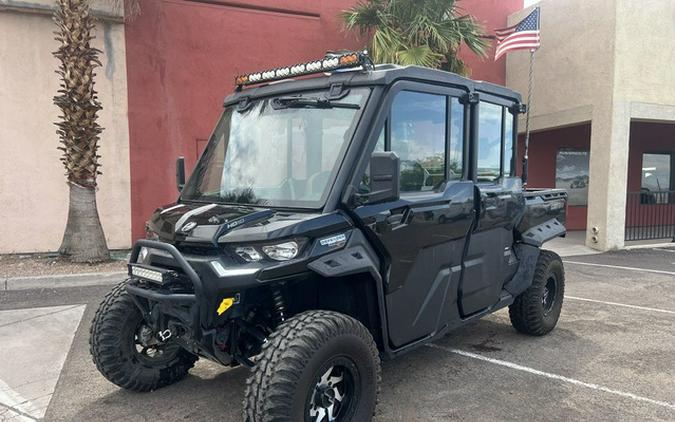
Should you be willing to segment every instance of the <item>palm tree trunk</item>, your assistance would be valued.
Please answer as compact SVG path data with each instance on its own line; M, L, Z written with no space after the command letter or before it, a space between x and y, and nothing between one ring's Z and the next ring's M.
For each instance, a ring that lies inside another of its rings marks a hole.
M70 183L69 210L66 227L59 253L68 257L75 262L96 262L109 260L110 256L105 237L99 218L96 202L96 193L94 188L89 188Z
M108 260L110 256L96 206L96 180L99 170L98 140L103 129L97 124L98 112L102 109L94 85L95 68L101 65L97 55L101 52L91 45L95 23L94 19L90 14L90 0L57 0L57 8L53 18L58 28L55 39L60 43L57 51L53 53L60 63L57 73L61 79L60 88L54 102L62 112L56 125L61 144L59 148L64 153L61 160L64 165L70 192L68 219L59 253L77 262L92 262Z

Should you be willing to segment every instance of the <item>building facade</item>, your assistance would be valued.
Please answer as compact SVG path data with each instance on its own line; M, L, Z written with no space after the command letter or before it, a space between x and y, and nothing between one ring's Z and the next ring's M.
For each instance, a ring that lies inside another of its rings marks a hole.
M586 230L586 245L601 250L622 248L627 240L656 239L672 240L675 235L675 74L673 67L675 61L675 24L675 2L668 0L645 0L638 2L630 0L542 0L538 5L541 9L541 47L535 54L534 89L531 107L530 172L530 187L561 187L569 190L568 228ZM529 51L510 53L507 62L507 86L525 94L528 86ZM529 14L529 8L509 16L509 23L514 24ZM524 119L520 118L520 131L524 130ZM521 135L520 152L522 157L523 144Z
M184 155L189 172L204 147L214 124L222 110L223 99L233 88L233 77L238 73L322 57L328 49L364 48L366 41L344 31L338 15L357 0L140 0L140 15L125 23L119 10L113 10L108 0L95 0L93 10L99 19L94 43L101 51L102 68L98 70L96 84L103 107L100 122L105 129L100 141L102 169L97 196L99 213L109 247L117 249L129 248L133 240L144 237L144 223L157 206L176 201L175 158ZM61 243L68 208L68 191L60 161L55 125L59 109L51 102L59 87L54 71L59 63L51 54L58 47L53 38L53 0L0 0L0 149L3 153L0 169L0 191L4 193L0 209L0 253L55 251ZM466 13L473 14L488 30L505 25L509 15L522 8L523 0L465 0L460 3ZM472 70L472 77L502 84L506 81L505 62L474 57L468 52L461 52Z
M0 152L0 190L3 199L0 203L0 253L54 251L60 246L67 218L69 192L60 158L59 143L55 125L60 111L52 102L59 88L59 80L55 72L59 61L51 54L58 48L58 42L54 40L55 25L52 19L55 2L51 0L0 0ZM96 89L103 108L99 115L99 123L104 129L100 139L101 170L103 174L99 176L97 198L99 214L110 248L128 248L131 241L131 213L129 137L127 113L127 76L124 21L121 12L113 9L108 1L98 0L93 3L92 10L98 21L94 46L102 51L100 58L103 66L96 71Z
M222 109L223 98L234 89L234 75L322 57L327 50L346 49L362 49L367 43L352 33L345 33L339 17L341 12L355 4L357 0L286 0L273 2L264 0L222 1L147 0L141 2L141 15L126 25L129 95L129 119L131 162L131 203L133 239L144 237L144 223L157 206L174 201L177 195L174 174L176 157L184 155L188 172L193 168ZM460 2L467 12L475 16L488 30L505 25L508 15L522 8L522 0L484 0ZM501 84L505 83L505 61L494 62L490 58L480 59L467 52L462 52L475 78L489 80Z

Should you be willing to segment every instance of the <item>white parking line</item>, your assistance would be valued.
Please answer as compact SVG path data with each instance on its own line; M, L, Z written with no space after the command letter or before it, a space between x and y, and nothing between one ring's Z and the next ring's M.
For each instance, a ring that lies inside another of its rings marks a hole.
M0 380L0 406L4 407L19 420L24 421L37 421L39 416L37 416L43 414L31 402L23 397L9 386L4 381Z
M604 301L578 297L565 295L564 298L567 299L590 302L623 307L641 310L645 311L665 313L670 314L674 314L675 316L675 311L656 308L646 307L635 305L625 304L621 303Z
M483 361L516 370L552 379L598 391L601 391L618 396L667 408L675 411L675 404L643 397L632 393L612 389L601 385L590 383L559 375L542 371L514 363L498 359L491 358L481 355L465 351L459 349L449 348L433 344L427 344L428 347L436 348L451 353L460 355L466 357Z
M564 260L563 262L566 264L571 264L591 266L620 269L634 271L643 272L647 272L661 274L674 275L675 277L675 272L660 270L649 269L634 267L619 266L615 265L603 264L591 263L574 261L570 261Z

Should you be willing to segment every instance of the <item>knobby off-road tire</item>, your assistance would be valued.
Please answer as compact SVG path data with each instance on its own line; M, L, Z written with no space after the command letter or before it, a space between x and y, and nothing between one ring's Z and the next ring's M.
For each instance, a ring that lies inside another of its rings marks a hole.
M136 391L151 391L174 383L182 379L197 360L197 356L188 352L177 344L170 341L155 349L158 355L148 356L138 351L136 337L143 322L142 314L126 291L126 281L119 284L108 293L96 312L90 330L90 352L96 366L103 376L113 383L123 388Z
M551 331L556 325L560 315L564 296L565 278L562 260L557 254L551 251L542 250L537 261L532 284L526 291L517 296L513 304L509 306L509 314L512 325L518 331L524 334L536 336L544 335Z
M316 420L319 407L334 403L338 406L331 411L338 421L369 421L372 417L376 406L380 377L380 361L377 348L370 333L360 322L343 314L327 311L307 311L287 320L269 337L247 383L245 395L243 417L246 422L275 422L288 421L299 422ZM331 401L325 395L342 398L340 402ZM338 390L330 392L329 384Z

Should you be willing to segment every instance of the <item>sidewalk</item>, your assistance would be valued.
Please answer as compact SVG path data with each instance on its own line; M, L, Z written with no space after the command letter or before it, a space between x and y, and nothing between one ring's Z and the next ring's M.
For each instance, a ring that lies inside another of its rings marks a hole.
M22 290L46 288L79 287L84 286L107 285L113 285L123 280L127 274L126 272L104 272L100 273L92 273L70 274L50 275L40 276L20 277L0 278L0 291L13 290Z
M556 238L544 244L543 248L555 252L562 257L597 254L602 253L585 245L585 231L569 231L565 238Z

